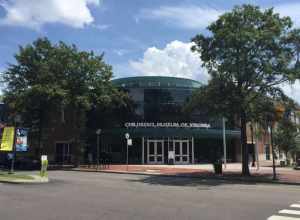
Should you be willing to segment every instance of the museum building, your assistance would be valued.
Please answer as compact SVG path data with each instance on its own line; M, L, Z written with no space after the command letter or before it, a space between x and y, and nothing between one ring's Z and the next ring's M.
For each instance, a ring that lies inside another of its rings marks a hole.
M101 133L101 152L105 152L110 154L113 163L122 163L126 162L127 151L125 134L128 133L133 145L128 147L128 159L130 164L166 164L170 163L170 158L173 164L189 164L210 162L223 156L223 126L222 119L216 119L212 120L200 111L194 111L188 114L183 110L191 97L193 92L202 85L200 82L188 79L171 77L151 76L145 76L141 77L132 77L116 79L112 81L115 86L128 93L134 104L134 115L121 123L117 126L109 128L103 129ZM227 122L225 133L227 150L226 155L229 162L240 161L240 144L239 146L240 133L239 129L232 127Z

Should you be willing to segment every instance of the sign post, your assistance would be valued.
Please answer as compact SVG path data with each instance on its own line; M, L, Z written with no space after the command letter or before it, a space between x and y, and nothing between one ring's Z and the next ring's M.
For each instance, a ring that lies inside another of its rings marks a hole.
M129 144L130 140L132 145L132 140L128 138L130 138L130 137L129 133L127 133L125 134L126 142L126 153L127 151L126 156L127 172L128 170L128 147L130 143Z
M41 169L40 176L42 177L46 177L48 176L47 172L48 162L47 155L42 155L41 158Z

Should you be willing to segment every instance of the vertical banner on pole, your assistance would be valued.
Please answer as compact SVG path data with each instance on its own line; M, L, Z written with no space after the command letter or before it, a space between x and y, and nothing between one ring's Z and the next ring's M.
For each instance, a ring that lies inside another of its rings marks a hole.
M16 151L19 152L26 152L28 149L27 139L28 135L28 129L21 128L17 128L16 131Z
M15 128L13 127L5 127L3 131L1 144L0 147L0 151L13 151L14 140Z

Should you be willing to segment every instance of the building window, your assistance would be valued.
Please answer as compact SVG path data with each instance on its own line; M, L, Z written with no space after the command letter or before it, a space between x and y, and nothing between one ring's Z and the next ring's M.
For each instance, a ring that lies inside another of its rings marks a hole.
M56 162L58 163L65 164L69 164L71 163L72 155L72 148L70 143L66 142L58 142L60 143L56 143Z
M264 148L265 148L265 158L266 160L270 160L270 145L268 144L266 144Z

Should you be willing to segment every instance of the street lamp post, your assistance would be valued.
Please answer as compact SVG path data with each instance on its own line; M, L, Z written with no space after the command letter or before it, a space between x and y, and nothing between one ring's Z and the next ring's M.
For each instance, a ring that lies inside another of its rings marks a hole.
M129 133L127 133L125 134L126 142L126 150L127 154L126 152L126 158L127 170L128 172L128 141L130 137Z
M273 180L276 180L277 176L276 178L276 171L275 156L275 150L273 144L273 128L272 123L269 128L270 138L270 142L272 150L272 159L273 175Z
M14 119L14 138L13 145L12 158L11 162L10 173L14 173L15 160L16 154L16 140L17 134L18 128L17 130L18 123L22 122L21 121L21 117L20 115L16 115Z
M98 171L99 167L99 157L100 151L99 147L100 143L99 145L100 139L101 129L97 129L96 131L97 139L97 168L96 168Z
M223 155L224 159L224 168L226 168L227 164L227 155L226 140L226 118L224 117L222 118L223 136L223 151L224 157Z

